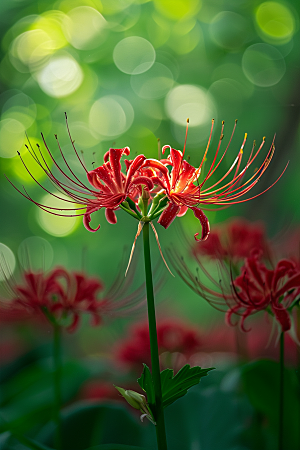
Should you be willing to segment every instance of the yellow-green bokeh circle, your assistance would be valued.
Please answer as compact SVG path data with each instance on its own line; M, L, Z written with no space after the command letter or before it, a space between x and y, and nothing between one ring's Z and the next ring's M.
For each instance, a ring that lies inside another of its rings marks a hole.
M81 221L81 217L65 217L58 215L51 214L39 208L37 211L37 220L41 228L49 234L54 236L61 237L69 235L75 231ZM42 197L40 203L49 207L60 208L76 208L75 204L65 202L54 197L49 193ZM76 214L76 211L50 210L59 214L68 215ZM71 200L66 196L59 193L55 193L62 199Z
M258 8L256 12L256 22L260 29L264 34L266 38L270 38L279 42L284 43L288 42L292 37L294 33L295 29L295 21L292 13L290 9L285 5L279 2L269 1L261 4Z

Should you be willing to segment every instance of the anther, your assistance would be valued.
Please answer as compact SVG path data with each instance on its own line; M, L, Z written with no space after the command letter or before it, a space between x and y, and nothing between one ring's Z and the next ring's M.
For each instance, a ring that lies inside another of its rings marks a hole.
M222 121L222 125L224 125L225 121L223 119Z

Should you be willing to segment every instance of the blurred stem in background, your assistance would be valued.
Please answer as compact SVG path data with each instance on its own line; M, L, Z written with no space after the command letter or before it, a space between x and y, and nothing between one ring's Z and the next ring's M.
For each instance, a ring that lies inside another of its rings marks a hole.
M280 377L279 398L279 421L278 442L278 448L279 450L283 450L283 438L284 416L284 332L281 332L280 339Z
M62 401L61 396L61 375L62 371L61 360L61 328L56 322L53 326L53 365L54 399L54 418L56 426L55 441L55 446L57 450L62 450L61 417L60 410Z
M145 222L143 228L144 257L145 265L146 287L147 295L148 317L150 341L152 375L155 393L155 413L157 444L159 450L167 450L167 446L162 396L158 348L156 323L156 319L154 297L152 275L150 250L149 231L149 222Z

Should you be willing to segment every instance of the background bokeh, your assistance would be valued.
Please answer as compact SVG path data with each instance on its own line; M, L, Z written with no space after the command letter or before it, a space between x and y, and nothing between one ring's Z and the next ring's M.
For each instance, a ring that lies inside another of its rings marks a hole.
M187 154L194 165L200 162L208 139L212 117L216 120L211 150L207 163L212 159L219 137L221 121L225 120L225 135L222 145L225 150L236 118L238 125L227 155L215 176L223 175L236 156L246 131L248 135L245 154L249 154L254 139L259 145L264 135L267 140L262 152L263 159L276 133L276 151L272 163L253 194L258 193L276 180L289 160L288 169L278 183L262 197L221 211L207 213L212 225L234 215L241 215L253 220L264 220L271 236L284 233L300 218L298 169L299 165L300 63L299 5L296 0L284 1L178 0L58 1L2 0L0 4L1 44L0 80L1 86L0 104L1 212L0 233L1 251L13 271L17 260L24 260L27 253L31 254L31 264L47 268L59 263L73 269L84 269L99 274L108 285L115 275L124 251L128 257L138 224L121 211L117 212L118 222L114 227L106 222L103 211L93 214L92 225L101 224L101 229L95 234L85 231L80 217L64 218L49 215L22 197L7 181L4 174L20 189L24 189L38 202L54 205L55 199L40 188L26 170L17 154L19 152L34 178L52 192L53 187L25 148L26 133L33 147L39 144L45 152L41 137L42 132L56 160L63 163L54 134L57 134L64 153L77 176L84 180L85 174L74 154L66 128L64 112L67 111L72 137L88 169L101 165L104 153L112 146L119 147L130 146L132 156L142 152L148 157L157 157L157 140L181 150L184 141L186 118L190 119ZM164 287L158 295L177 314L183 313L197 324L213 314L211 309L177 280L170 277L164 266L160 264L158 271L165 274ZM192 237L199 227L190 212L167 230L157 226L163 249L172 243L182 254L186 251L182 231ZM160 258L153 238L154 261L158 264ZM137 241L135 259L140 259L141 242ZM142 275L137 268L137 284Z

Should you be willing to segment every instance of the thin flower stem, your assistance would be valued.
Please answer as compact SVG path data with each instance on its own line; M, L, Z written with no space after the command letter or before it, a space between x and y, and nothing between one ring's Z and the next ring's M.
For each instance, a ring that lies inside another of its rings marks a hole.
M152 275L150 250L149 231L149 223L145 223L143 227L144 258L145 264L146 288L147 294L148 316L151 355L152 375L155 393L155 412L154 416L156 423L156 430L158 450L167 450L167 446L162 397L160 370L158 348L156 322L155 308Z
M280 337L280 380L279 401L279 422L278 443L278 450L283 450L283 439L284 417L284 333L282 330Z
M62 402L61 395L61 339L61 327L55 323L53 326L53 372L54 394L54 419L56 424L55 445L57 450L62 450L62 437L61 416L60 411Z

